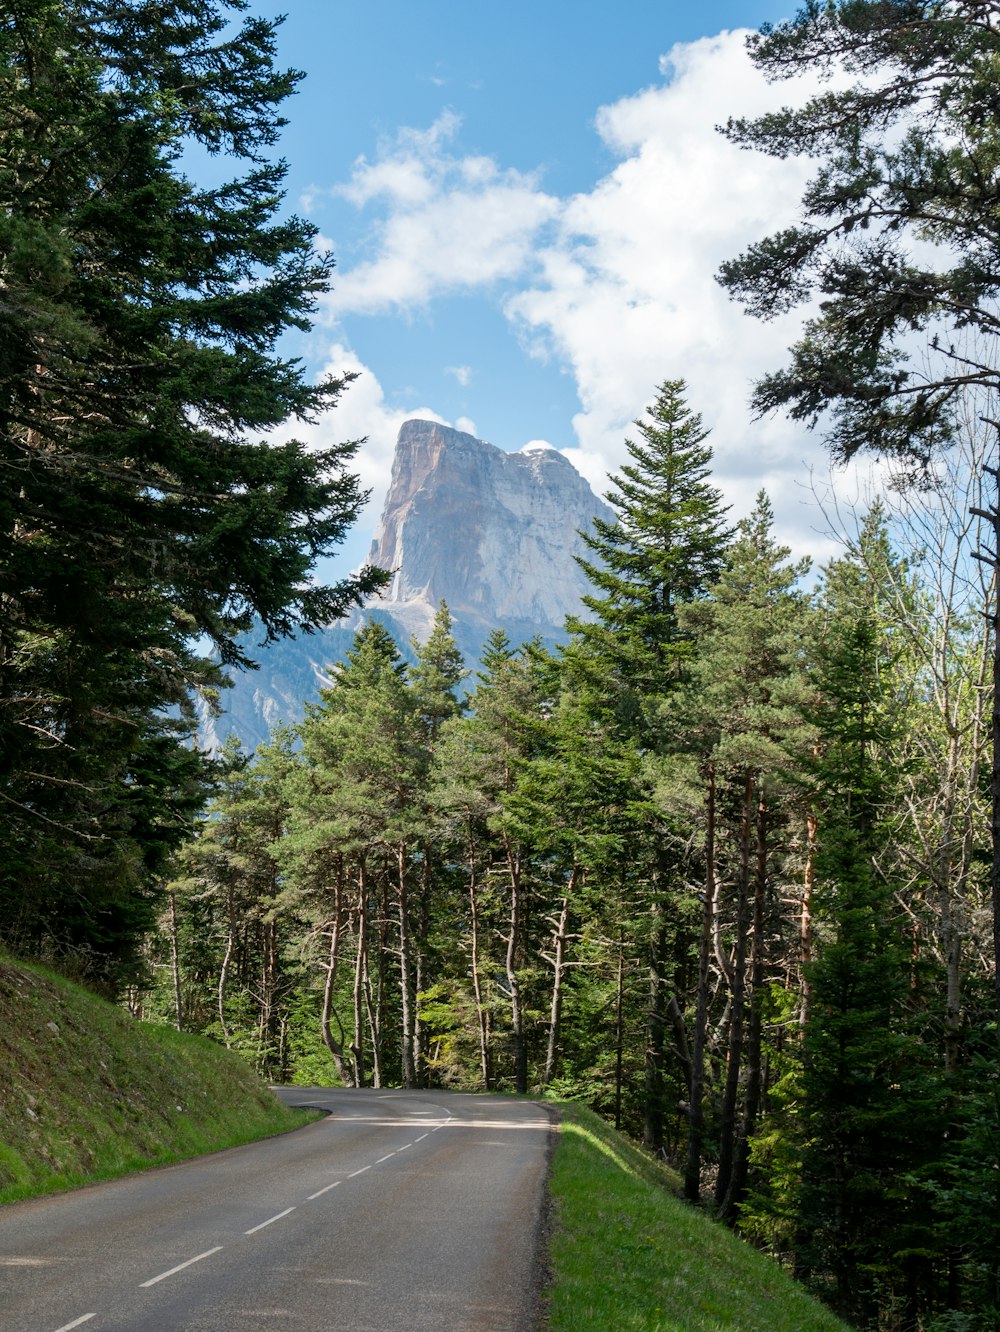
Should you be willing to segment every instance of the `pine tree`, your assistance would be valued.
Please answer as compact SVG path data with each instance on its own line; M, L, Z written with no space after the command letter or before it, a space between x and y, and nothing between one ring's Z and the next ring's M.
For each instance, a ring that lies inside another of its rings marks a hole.
M612 479L612 489L604 496L617 515L614 521L595 519L593 532L581 534L594 559L578 561L596 590L582 598L594 620L571 619L570 628L613 672L615 681L633 700L664 692L676 675L682 640L677 618L678 607L701 593L721 571L729 531L723 526L726 510L719 491L709 481L712 455L700 417L686 406L684 381L664 381L646 415L635 422L643 443L625 440L630 461Z
M774 933L773 883L774 837L796 805L788 781L810 750L811 731L802 720L806 689L801 664L808 633L808 601L797 585L809 568L809 560L791 561L789 549L775 542L773 508L762 490L729 550L727 567L705 598L684 608L681 621L695 643L688 717L692 736L700 739L708 788L708 813L711 826L699 962L699 993L694 1023L692 1084L686 1189L691 1200L697 1199L704 1117L703 1088L710 955L725 903L720 900L727 865L735 901L726 925L731 949L722 983L730 1006L725 1085L719 1108L720 1136L716 1201L722 1215L733 1221L746 1190L750 1145L762 1103L762 1027L767 965L766 938Z

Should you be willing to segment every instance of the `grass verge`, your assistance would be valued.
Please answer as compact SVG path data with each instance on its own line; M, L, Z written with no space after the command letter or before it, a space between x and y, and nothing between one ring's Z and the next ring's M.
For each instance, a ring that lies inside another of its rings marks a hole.
M549 1258L553 1279L548 1295L548 1316L544 1325L554 1332L752 1332L845 1332L846 1326L770 1260L703 1213L687 1205L670 1191L677 1182L584 1106L564 1102L550 1182L553 1211Z
M121 1009L54 974L0 955L0 1203L70 1188L251 1141L299 1126L314 1115L283 1107L239 1057L205 1039L136 1021Z

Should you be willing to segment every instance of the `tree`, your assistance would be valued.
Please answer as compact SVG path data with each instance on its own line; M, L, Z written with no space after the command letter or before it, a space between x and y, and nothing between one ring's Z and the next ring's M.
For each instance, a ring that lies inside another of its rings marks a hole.
M997 199L1000 21L995 5L981 0L808 0L793 20L765 26L747 42L752 61L773 81L804 72L827 78L839 68L859 77L851 87L823 90L802 107L729 122L724 131L734 143L779 157L805 153L822 163L804 194L800 223L759 242L721 268L721 281L756 317L771 318L818 295L820 312L809 319L786 368L768 375L755 386L754 404L761 413L781 407L812 426L822 421L835 455L847 459L861 449L926 462L953 431L953 410L964 387L975 383L995 394L1000 388L1000 368L992 352L1000 321L998 313L1000 222ZM909 361L915 334L924 342L929 358L914 369ZM964 329L982 336L969 344Z
M414 700L406 681L406 666L386 628L372 619L360 628L345 661L333 668L331 686L322 691L320 703L309 706L301 730L305 763L295 782L290 834L282 854L290 878L319 906L312 941L326 943L318 963L325 973L321 1031L341 1075L360 1087L366 1082L365 1029L369 1035L373 1084L382 1086L389 1049L391 986L396 983L400 1032L399 1067L405 1087L415 1084L415 1024L410 851L420 832L421 755ZM346 1071L344 1040L333 1031L343 1025L334 1007L334 987L343 957L343 937L349 930L354 940L352 1007L351 1069Z
M595 519L593 532L581 534L594 560L577 559L595 589L582 599L595 619L571 619L569 628L611 666L618 685L632 696L663 692L676 672L682 637L677 623L677 608L700 593L719 574L729 533L724 526L726 507L709 479L712 454L701 418L686 405L683 379L661 383L645 417L634 422L644 442L624 441L631 461L622 466L605 498L615 511L615 520Z
M903 1326L916 1326L920 1299L934 1289L941 1258L931 1242L933 1219L927 1169L940 1155L945 1124L940 1074L920 1034L915 1013L919 993L912 939L896 890L899 875L888 836L902 774L896 744L905 731L916 688L900 650L903 645L882 614L885 572L893 563L881 513L874 512L860 534L859 548L829 566L825 574L826 626L817 651L819 748L816 764L822 794L816 908L822 932L811 976L811 1007L803 1041L801 1187L798 1205L798 1266L855 1326L876 1326L878 1309L895 1300L905 1303Z
M257 619L267 639L327 622L383 580L371 569L331 586L311 582L310 569L340 542L364 499L348 465L353 443L313 454L294 439L275 444L264 437L288 419L308 420L335 402L347 378L310 383L301 365L276 354L276 341L287 328L304 328L333 261L315 253L313 227L280 213L284 164L270 159L282 121L276 110L301 75L274 67L276 22L248 17L231 26L246 0L171 0L154 6L134 0L14 0L0 25L0 270L5 298L0 343L0 462L7 480L0 494L0 777L4 934L19 929L25 943L65 935L56 906L70 880L75 894L100 900L117 874L124 915L137 884L120 870L144 836L136 771L144 765L165 772L184 741L163 710L188 707L193 689L217 685L219 675L192 646L200 635L227 665L251 664L233 640ZM242 161L243 175L200 189L180 169L181 154L193 146ZM22 882L35 884L37 909L12 921Z
M701 593L720 573L730 532L724 525L726 509L708 475L712 455L700 417L686 406L684 381L664 381L646 415L635 422L643 442L625 441L631 461L613 479L607 499L617 514L614 523L599 519L585 540L595 559L579 561L594 585L594 593L583 598L595 619L568 621L574 637L564 654L565 669L572 687L586 699L598 720L616 717L620 736L632 738L646 753L662 752L677 738L663 725L659 704L680 682L689 645L678 624L678 609ZM650 885L648 960L649 992L644 1139L654 1150L662 1146L665 1112L664 1068L666 1059L668 1012L676 1019L680 1012L666 985L672 929L667 917L669 899L678 882L676 839L662 820L652 819L638 855L648 856Z
M699 954L699 983L694 1023L686 1194L697 1201L704 1120L703 1099L710 955L724 917L722 895L730 876L735 906L725 923L730 947L720 958L729 1013L725 1084L719 1110L720 1137L715 1199L721 1215L733 1221L746 1190L751 1142L763 1102L763 1032L766 968L774 965L768 945L776 934L774 896L775 845L791 820L800 817L799 791L794 778L811 746L812 731L804 719L803 647L809 623L808 599L797 585L809 570L809 560L791 561L789 549L775 542L773 508L762 490L729 549L726 569L704 598L684 606L680 622L694 640L695 652L691 670L693 702L688 705L692 737L702 736L708 792L708 861Z

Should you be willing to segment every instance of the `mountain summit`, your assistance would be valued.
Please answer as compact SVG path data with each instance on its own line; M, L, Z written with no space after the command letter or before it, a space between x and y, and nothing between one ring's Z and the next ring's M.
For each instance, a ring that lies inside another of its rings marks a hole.
M570 462L554 449L542 446L509 453L469 434L430 421L412 420L403 423L398 436L390 486L369 558L371 563L395 571L389 590L370 604L386 611L420 639L426 633L442 600L447 601L463 651L475 658L490 630L501 625L515 642L538 634L545 639L560 638L566 615L580 613L580 599L590 585L573 557L586 552L579 530L589 531L595 516L614 517Z
M425 640L442 599L453 615L455 638L471 669L475 669L488 633L501 626L515 645L537 636L549 645L565 640L565 617L582 612L581 597L590 586L573 556L587 553L579 531L589 531L596 515L613 521L614 515L563 455L545 445L508 453L474 436L434 422L408 419L399 430L389 489L368 561L394 572L389 589L360 610L318 633L260 648L253 633L244 642L261 669L239 675L224 696L225 714L218 719L202 718L201 744L215 748L233 731L250 750L266 738L273 724L300 720L305 702L315 698L333 664L344 657L363 618L370 616L383 621L407 656L411 639Z

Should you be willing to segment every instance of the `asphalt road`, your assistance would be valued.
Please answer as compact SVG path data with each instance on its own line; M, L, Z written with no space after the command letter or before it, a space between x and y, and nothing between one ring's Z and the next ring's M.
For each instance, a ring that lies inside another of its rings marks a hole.
M330 1116L288 1135L79 1191L0 1208L0 1329L4 1332L60 1332L126 1329L130 1332L228 1332L263 1328L311 1332L528 1332L534 1325L537 1251L550 1123L544 1107L525 1101L450 1093L295 1088L278 1092L287 1103L317 1105Z

